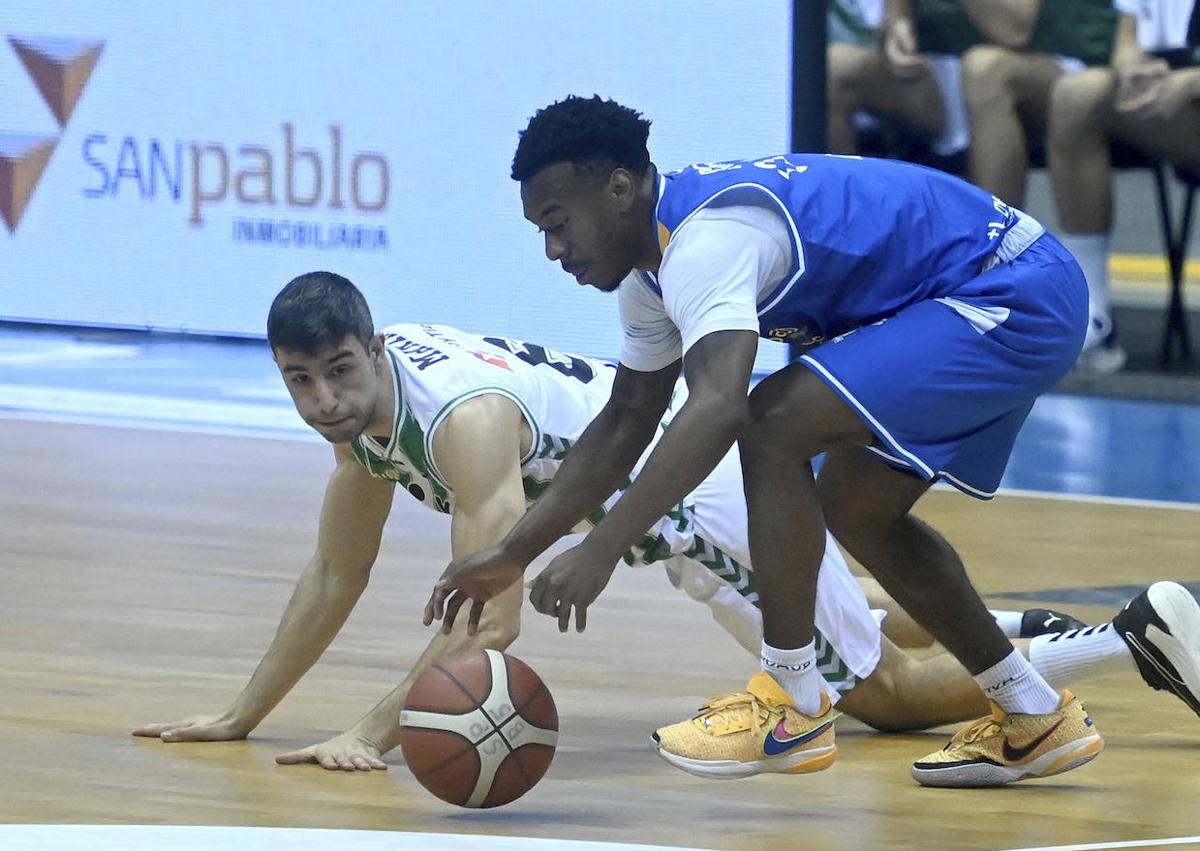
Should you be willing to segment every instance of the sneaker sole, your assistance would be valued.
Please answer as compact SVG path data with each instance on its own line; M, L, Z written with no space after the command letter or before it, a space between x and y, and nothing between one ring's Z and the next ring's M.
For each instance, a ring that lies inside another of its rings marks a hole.
M1200 605L1186 588L1174 582L1157 582L1148 589L1147 596L1152 607L1169 629L1170 635L1151 624L1146 627L1146 639L1168 660L1178 673L1182 683L1161 667L1154 654L1138 646L1138 636L1132 635L1126 636L1126 643L1147 662L1158 670L1169 689L1200 716L1200 700L1196 699L1200 691Z
M981 762L963 765L921 768L917 763L912 768L912 777L924 786L951 788L991 787L1029 779L1052 776L1080 767L1095 758L1104 748L1103 738L1098 734L1092 734L1087 737L1069 742L1027 763L1009 766L999 765L989 762Z
M827 769L836 759L837 745L802 750L795 753L748 762L732 760L700 760L684 757L665 750L652 740L658 755L670 764L691 775L712 779L737 779L767 773L780 773L789 774L810 773Z

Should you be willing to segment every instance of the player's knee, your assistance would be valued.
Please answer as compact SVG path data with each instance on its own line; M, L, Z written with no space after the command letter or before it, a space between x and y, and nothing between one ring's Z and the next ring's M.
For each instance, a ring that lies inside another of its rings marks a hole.
M1109 69L1089 69L1063 77L1055 84L1050 97L1050 130L1049 137L1052 143L1059 142L1069 145L1081 133L1093 132L1099 125L1115 93L1115 78Z
M808 387L819 380L806 368L783 370L759 383L750 394L748 402L749 419L744 431L747 439L742 442L743 452L760 450L769 453L785 448L793 452L805 450L813 437L804 426L811 420L805 416ZM820 451L820 447L812 446L812 454Z
M1019 56L1006 48L985 44L970 48L961 58L961 76L964 96L971 108L993 108L1012 97L1011 89L1012 73Z

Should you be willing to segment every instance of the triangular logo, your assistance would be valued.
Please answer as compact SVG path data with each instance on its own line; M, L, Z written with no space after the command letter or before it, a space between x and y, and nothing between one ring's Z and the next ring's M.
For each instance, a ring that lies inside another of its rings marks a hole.
M13 234L28 202L44 171L57 144L58 137L41 135L0 133L0 216Z
M60 126L65 127L90 77L103 50L104 42L53 37L20 38L9 35L8 39Z

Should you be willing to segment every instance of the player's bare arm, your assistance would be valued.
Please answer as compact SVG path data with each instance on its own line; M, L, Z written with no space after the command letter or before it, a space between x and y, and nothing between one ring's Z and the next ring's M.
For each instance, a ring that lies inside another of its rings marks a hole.
M709 474L737 438L748 417L747 394L757 346L756 332L730 330L713 332L701 338L684 357L684 370L690 396L645 464L643 472L581 544L556 557L533 583L530 598L536 610L558 619L560 631L567 631L573 607L578 632L586 628L586 610L606 585L621 555L659 518L677 504Z
M329 480L321 512L317 548L296 585L270 646L244 689L226 711L217 715L195 716L176 721L148 724L133 730L134 735L158 737L165 741L215 741L245 738L281 700L324 651L343 624L367 585L371 569L377 555L382 531L392 503L393 484L370 477L343 444L334 447L337 464Z
M452 521L452 554L458 558L499 541L522 515L525 506L519 461L530 445L531 434L516 405L504 396L486 395L467 401L453 411L438 429L432 442L435 461L456 496ZM475 630L468 635L465 622L451 632L436 634L404 680L366 715L344 733L325 742L278 756L277 761L284 764L315 763L332 770L387 769L380 757L399 744L399 715L412 684L421 673L440 659L464 651L482 648L505 650L519 634L523 590L519 581L506 588L495 587L496 594L482 610Z
M653 372L638 372L619 367L610 400L584 432L555 476L551 485L502 541L466 559L455 559L436 585L425 610L425 624L442 619L444 631L451 629L459 610L467 600L473 600L471 618L481 611L481 603L491 597L497 589L521 578L529 562L564 535L611 495L628 475L652 437L670 401L679 369L679 362Z

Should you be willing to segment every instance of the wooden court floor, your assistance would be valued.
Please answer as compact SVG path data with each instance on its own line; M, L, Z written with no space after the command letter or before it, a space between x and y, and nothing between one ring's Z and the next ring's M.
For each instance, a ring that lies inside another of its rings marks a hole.
M550 620L530 614L514 651L541 672L558 700L562 729L559 752L546 779L522 801L496 811L458 811L429 796L407 773L398 752L388 756L390 771L346 774L274 764L278 752L324 740L353 723L397 682L425 644L420 608L447 555L447 523L399 495L372 582L345 630L320 663L247 742L169 745L128 735L136 724L223 710L255 667L313 544L316 514L332 456L319 444L0 419L0 754L0 821L11 823L115 823L329 827L507 835L724 848L1018 848L1200 835L1200 721L1174 699L1145 688L1135 674L1103 677L1079 688L1109 745L1091 766L1059 778L996 790L932 791L909 779L909 762L942 744L949 731L899 736L874 734L855 721L839 722L840 759L820 775L711 782L680 774L653 755L646 738L656 725L683 717L708 695L732 689L757 667L696 605L669 587L660 571L620 571L589 619L588 633L562 636ZM920 511L958 545L985 595L1147 583L1157 578L1200 579L1200 512L1003 497L989 505L935 491ZM1110 608L1075 607L1081 617L1106 620Z

